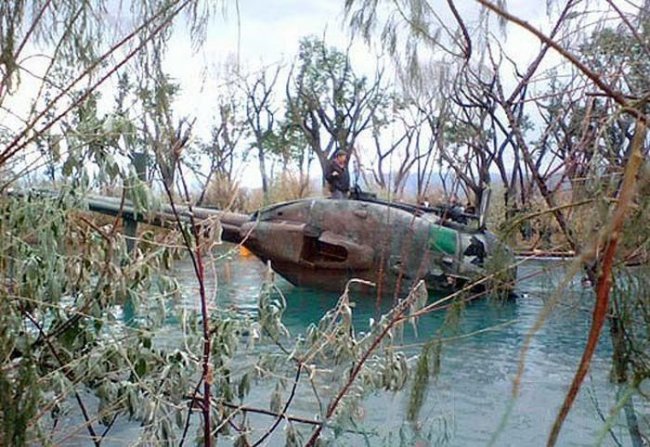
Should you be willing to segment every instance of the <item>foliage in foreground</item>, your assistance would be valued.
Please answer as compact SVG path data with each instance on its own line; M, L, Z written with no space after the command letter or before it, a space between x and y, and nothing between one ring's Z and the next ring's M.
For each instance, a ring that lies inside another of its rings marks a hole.
M401 391L410 375L407 357L394 349L391 342L405 322L426 304L427 294L422 285L364 333L357 334L352 324L352 305L347 290L337 305L296 340L289 339L281 320L286 303L270 277L261 290L257 321L216 308L211 312L208 326L211 349L209 374L204 376L202 350L205 335L193 295L182 300L178 284L166 274L181 250L177 233L141 233L136 250L130 254L114 220L104 226L73 209L79 204L76 194L63 194L57 197L26 197L3 200L2 276L0 324L0 388L2 392L0 444L5 445L55 445L82 438L99 445L128 421L139 424L137 444L173 444L192 438L202 443L198 413L203 413L198 385L208 380L213 388L209 412L213 438L226 437L243 446L266 437L281 423L286 424L287 445L300 445L307 442L311 426L313 440L330 438L354 428L362 398L374 390ZM311 387L321 405L321 420L284 421L297 385ZM277 422L265 431L251 425L249 414L258 414L261 409L246 407L246 397L256 386L264 390L272 383L276 390L269 393L271 414ZM437 358L429 348L418 364L417 386L425 388ZM421 401L415 397L408 415L416 421ZM262 339L264 345L248 351Z

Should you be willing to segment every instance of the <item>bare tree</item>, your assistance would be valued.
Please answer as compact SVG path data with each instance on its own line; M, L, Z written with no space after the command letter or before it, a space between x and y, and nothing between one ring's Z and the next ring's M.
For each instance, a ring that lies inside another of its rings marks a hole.
M222 96L218 105L217 115L211 130L211 137L209 141L199 143L195 155L195 173L202 171L203 158L207 157L209 164L208 171L203 180L201 191L197 200L197 206L201 205L204 201L209 187L213 181L234 187L233 169L241 148L242 139L247 136L248 130L244 125L245 120L242 108L237 99L231 96L227 97Z
M431 117L412 100L401 100L393 98L393 114L388 120L384 119L373 120L373 140L375 152L373 175L375 183L382 189L390 190L392 194L401 197L414 167L416 167L417 197L422 198L425 188L426 177L432 164L435 136L428 132L424 123Z
M301 40L297 65L292 68L286 87L287 111L290 121L301 129L317 157L324 173L331 157L339 149L352 153L358 136L371 126L373 117L377 120L382 115L387 99L383 92L381 71L376 73L373 79L355 75L349 56L335 49L326 47L325 42L312 37Z
M267 170L267 162L275 132L277 132L279 123L278 116L279 111L273 95L273 91L277 82L281 67L277 65L274 69L261 71L258 76L251 80L244 78L240 79L240 84L247 97L246 106L246 119L254 138L254 147L256 147L263 192L268 198L269 186L269 178Z

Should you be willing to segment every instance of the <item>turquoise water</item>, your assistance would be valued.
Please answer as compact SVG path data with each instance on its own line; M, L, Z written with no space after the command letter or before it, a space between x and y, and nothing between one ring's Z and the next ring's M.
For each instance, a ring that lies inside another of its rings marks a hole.
M461 320L452 333L447 333L442 350L440 374L428 389L427 397L420 413L420 436L431 436L430 445L471 446L492 444L500 446L545 445L548 434L580 359L590 323L590 304L593 298L588 290L577 279L562 293L561 302L533 338L526 359L520 395L512 401L512 389L524 340L562 277L561 263L553 262L528 262L519 268L518 299L502 303L490 303L486 299L466 305ZM564 446L592 446L601 434L605 419L616 401L617 388L608 382L611 347L606 329L602 336L587 379L564 425L558 444ZM398 436L406 411L408 392L375 392L363 401L357 429L372 433L367 437L348 433L336 439L335 445L399 445ZM266 267L255 258L236 255L229 260L219 262L215 275L218 280L216 305L221 308L233 308L244 314L255 315L259 289ZM275 282L286 298L287 308L283 321L293 337L301 334L310 323L316 323L326 311L336 304L338 295L297 288L280 279ZM409 329L398 342L409 357L416 355L421 345L437 335L444 323L444 312L437 312L420 318L417 336ZM370 318L375 318L389 307L390 303L377 303L373 297L352 295L355 304L353 320L357 332L367 329ZM313 393L302 380L289 414L313 418L318 409ZM604 437L603 445L631 445L624 420L621 416L611 432ZM245 402L249 405L268 408L268 394L273 387L262 384ZM193 275L189 264L182 264L177 270L191 296L195 296ZM262 430L274 422L271 417L251 417L253 427ZM265 445L284 445L284 432L280 428ZM650 411L646 403L635 401L637 411L647 417ZM502 428L498 429L511 405L511 410ZM186 298L185 305L192 307L194 298ZM409 437L405 445L412 445L417 438ZM261 431L250 438L256 439Z
M512 390L524 341L563 277L563 265L558 262L528 262L519 267L518 299L497 303L484 299L467 304L457 325L443 331L446 316L443 310L419 318L417 336L408 324L402 336L394 339L398 349L404 353L413 367L422 345L439 336L443 339L439 375L429 383L416 427L404 422L409 399L410 383L400 392L376 391L365 396L355 411L355 433L347 431L336 436L326 429L323 435L336 446L543 446L570 384L581 356L590 324L593 295L577 277L561 295L561 300L532 339L526 359L519 397L512 399ZM611 432L603 432L604 422L616 402L619 389L608 381L611 350L608 333L605 327L589 373L560 434L557 446L593 446L600 437L604 446L632 446L623 415L617 416ZM212 309L226 309L253 319L257 316L257 301L267 267L254 257L243 257L235 252L212 263L206 274ZM275 283L288 303L283 320L291 335L282 341L288 347L337 303L339 295L297 288L278 277ZM198 289L190 261L183 261L176 266L175 274L183 288L183 299L168 302L167 323L156 337L156 341L174 350L181 343L178 310L199 308ZM279 391L284 400L289 394L296 366L285 360L272 376L256 381L244 402L246 406L267 409L279 377L284 377L286 386ZM378 303L372 296L352 294L353 307L352 320L357 333L367 330L370 319L376 319L390 308L390 299ZM300 380L288 414L313 420L318 418L319 406L311 387L304 374ZM234 381L262 356L278 350L271 342L259 342L251 349L246 349L248 335L243 335L242 346L230 367ZM339 388L351 366L336 367L322 360L318 367L333 370L332 374L318 373L315 382L322 404L326 405ZM102 446L131 446L142 432L140 422L120 416ZM79 428L83 419L73 411L59 433L69 433L75 426L79 433L56 444L82 446L91 445L85 431ZM249 413L247 420L252 431L248 440L253 444L274 422L276 418ZM637 398L634 404L645 434L650 431L650 404ZM287 424L282 423L262 445L285 446ZM198 432L200 415L194 414L186 445L193 445L194 434ZM305 443L311 431L311 426L296 424ZM233 439L220 435L218 445L233 445ZM85 391L82 396L92 407L97 401Z

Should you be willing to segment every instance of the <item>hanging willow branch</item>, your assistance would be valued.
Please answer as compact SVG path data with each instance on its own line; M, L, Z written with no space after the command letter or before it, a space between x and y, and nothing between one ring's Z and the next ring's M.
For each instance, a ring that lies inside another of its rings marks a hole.
M33 119L23 129L0 153L0 166L5 165L8 160L49 129L82 103L100 86L138 53L143 50L148 43L162 32L182 10L192 3L192 0L185 0L177 8L172 10L172 6L177 5L178 1L163 9L113 46L67 86ZM54 106L70 93L74 86L83 80L96 68L104 62L119 49L123 47L149 26L165 15L169 10L173 11L157 26L132 50L108 71L89 87L67 107L41 128L35 129L39 121L52 111ZM24 140L30 133L34 132L32 136Z

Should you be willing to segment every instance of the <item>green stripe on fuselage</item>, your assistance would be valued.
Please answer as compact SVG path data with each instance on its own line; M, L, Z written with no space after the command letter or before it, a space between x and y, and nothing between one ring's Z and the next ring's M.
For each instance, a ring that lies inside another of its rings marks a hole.
M455 230L436 225L431 225L429 230L428 247L430 251L452 255L456 255L457 243L457 233Z

